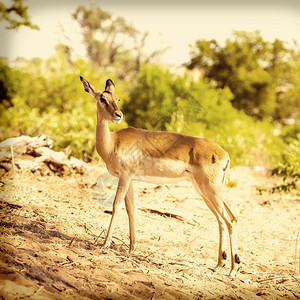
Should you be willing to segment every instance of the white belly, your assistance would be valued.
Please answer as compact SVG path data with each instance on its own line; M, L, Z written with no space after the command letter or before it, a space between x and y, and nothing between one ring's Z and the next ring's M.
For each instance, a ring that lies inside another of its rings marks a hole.
M183 176L175 177L167 177L149 176L135 176L134 175L133 180L137 181L141 181L149 183L158 184L168 184L177 183L184 180L189 179L189 175L187 172L182 175Z
M149 183L160 184L165 184L176 183L188 179L190 175L189 168L190 170L190 166L182 161L176 160L161 159L146 157L143 161L139 161L127 159L126 164L124 169L122 169L122 164L120 163L121 168L116 169L118 170L111 169L107 166L109 172L114 176L119 177L122 173L126 173L132 175L132 180L145 182Z

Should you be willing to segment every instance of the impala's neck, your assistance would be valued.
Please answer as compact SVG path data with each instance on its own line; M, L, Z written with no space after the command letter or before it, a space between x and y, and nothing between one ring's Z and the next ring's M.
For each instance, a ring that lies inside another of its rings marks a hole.
M106 162L112 150L112 138L111 133L108 126L108 121L97 118L96 137L96 149L98 153L105 162Z

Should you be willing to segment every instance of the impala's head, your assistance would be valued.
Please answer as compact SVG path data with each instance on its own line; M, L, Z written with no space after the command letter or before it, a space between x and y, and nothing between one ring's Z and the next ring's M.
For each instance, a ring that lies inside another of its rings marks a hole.
M117 96L114 94L115 90L115 85L111 79L106 80L105 91L100 91L98 90L80 75L80 79L83 85L85 91L90 94L94 97L97 103L97 116L102 120L109 121L118 124L122 121L123 115L119 109L117 104L119 100Z

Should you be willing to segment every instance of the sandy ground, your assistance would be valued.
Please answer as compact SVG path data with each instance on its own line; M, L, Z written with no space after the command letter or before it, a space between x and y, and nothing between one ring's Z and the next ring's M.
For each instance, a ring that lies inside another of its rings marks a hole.
M230 171L230 180L237 183L235 188L225 187L224 197L238 218L239 254L242 261L236 280L232 281L228 276L230 262L219 274L212 271L217 259L218 235L217 223L214 216L188 182L167 186L157 186L135 182L137 250L134 254L128 255L128 220L124 207L120 214L111 249L105 250L101 248L110 219L109 208L99 205L99 178L106 178L107 195L112 194L116 183L107 184L106 169L95 166L87 175L45 176L16 170L1 177L0 203L1 207L0 299L203 299L294 299L300 297L300 202L299 193L285 194L258 193L257 187L268 188L274 186L275 179L247 167L238 167ZM145 211L140 208L149 208L180 215L183 220L168 217ZM98 185L93 185L98 178Z

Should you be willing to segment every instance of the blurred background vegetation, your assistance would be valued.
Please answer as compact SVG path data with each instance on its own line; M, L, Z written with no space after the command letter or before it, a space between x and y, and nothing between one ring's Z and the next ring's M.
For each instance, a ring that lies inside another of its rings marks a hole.
M214 140L230 153L233 165L262 165L287 178L299 179L300 169L299 125L300 93L300 53L298 45L288 46L282 41L278 39L272 42L264 40L259 31L252 32L236 31L228 38L223 47L215 40L198 40L191 46L190 59L178 72L154 63L155 59L167 49L159 49L150 54L145 51L145 44L148 34L135 28L122 17L116 16L96 6L91 7L79 6L72 15L82 28L82 38L87 54L85 58L75 58L70 47L58 43L55 54L47 59L19 59L13 62L1 57L0 64L0 88L1 140L21 133L33 136L45 133L53 139L56 150L61 150L71 145L73 155L86 161L96 160L95 146L96 107L90 97L84 93L78 76L82 75L99 88L103 88L107 78L112 78L116 84L121 109L126 117L121 126L112 125L111 129L116 130L130 125L151 130L167 130ZM38 28L31 23L28 15L21 10L19 24L11 22L11 28L23 25ZM0 14L9 23L8 8L1 7Z

